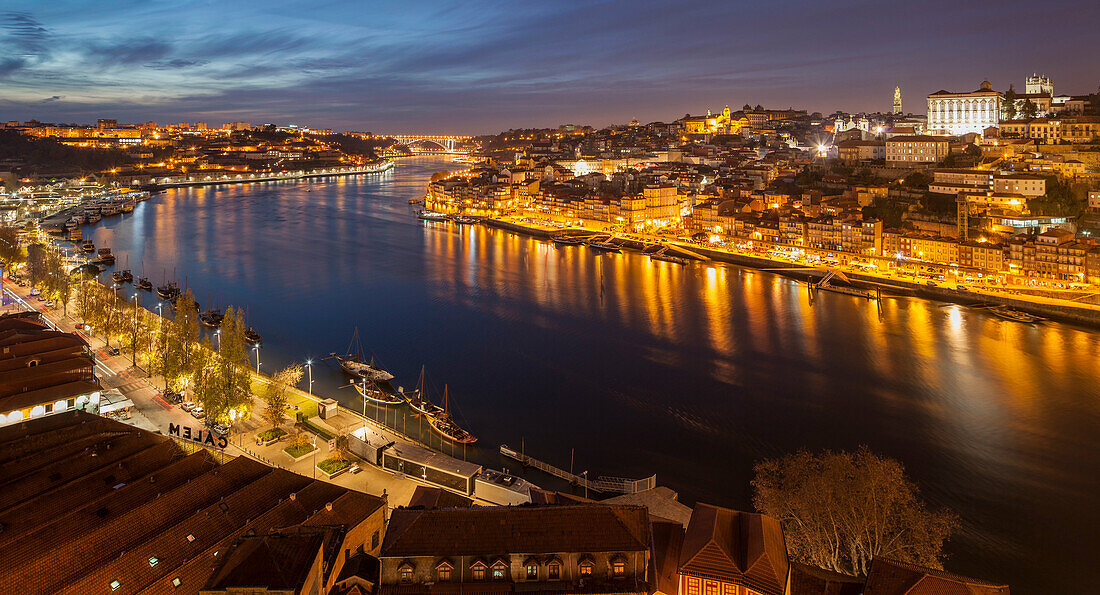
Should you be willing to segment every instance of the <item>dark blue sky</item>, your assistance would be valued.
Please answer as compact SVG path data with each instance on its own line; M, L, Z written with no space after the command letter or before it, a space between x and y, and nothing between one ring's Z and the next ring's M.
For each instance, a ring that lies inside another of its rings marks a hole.
M125 121L275 122L380 132L486 133L516 127L660 120L750 103L827 112L888 110L894 85L901 85L906 108L923 114L925 94L940 89L971 90L985 77L1002 90L1036 70L1053 77L1056 93L1095 93L1100 80L1100 0L1070 0L1055 2L928 0L899 3L835 0L569 2L513 0L497 2L347 1L83 1L4 0L0 9L0 120L90 121L102 116Z

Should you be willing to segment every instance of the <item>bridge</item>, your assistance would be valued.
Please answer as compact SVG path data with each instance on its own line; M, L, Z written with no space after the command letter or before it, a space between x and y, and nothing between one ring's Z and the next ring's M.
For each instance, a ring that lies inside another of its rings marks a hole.
M375 137L391 138L403 145L410 146L416 143L424 143L429 142L434 143L442 147L448 152L454 152L456 144L461 142L470 140L472 136L456 135L411 134L376 134Z

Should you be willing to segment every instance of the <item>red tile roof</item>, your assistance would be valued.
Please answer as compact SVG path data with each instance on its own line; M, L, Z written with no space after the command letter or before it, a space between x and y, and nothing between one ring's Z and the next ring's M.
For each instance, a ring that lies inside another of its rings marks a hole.
M871 595L1009 595L1010 591L1009 586L953 574L948 572L930 569L919 565L901 562L885 558L874 558L869 572L864 593Z
M779 521L765 515L736 511L706 504L697 504L686 532L680 558L679 574L745 585L764 595L782 595L787 581L789 565L784 537Z

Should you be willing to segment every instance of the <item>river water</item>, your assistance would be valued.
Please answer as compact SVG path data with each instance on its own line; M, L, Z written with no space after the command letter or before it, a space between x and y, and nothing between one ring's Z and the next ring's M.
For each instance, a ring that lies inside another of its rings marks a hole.
M400 161L391 172L358 177L172 190L137 206L132 215L107 219L88 232L98 247L110 246L123 264L161 284L167 276L191 287L202 307L246 306L249 320L265 338L258 356L264 371L313 358L313 389L358 408L358 400L328 353L345 351L357 326L365 352L397 376L393 384L413 387L424 364L435 401L447 385L453 414L481 441L457 454L496 468L518 466L497 454L502 442L559 466L600 475L656 477L689 504L697 500L751 510L752 462L800 449L856 449L861 445L902 460L932 506L948 506L964 523L949 545L948 570L1009 582L1016 592L1082 592L1100 583L1100 431L1100 334L1062 324L1023 325L959 306L916 299L885 299L881 304L823 292L811 307L805 286L784 277L723 265L662 263L635 253L600 255L581 247L558 248L539 240L488 228L418 222L407 200L421 196L431 172L462 167L440 156ZM414 436L423 429L393 409L385 417ZM560 487L544 475L529 473L535 484ZM142 294L147 306L155 307L155 294Z

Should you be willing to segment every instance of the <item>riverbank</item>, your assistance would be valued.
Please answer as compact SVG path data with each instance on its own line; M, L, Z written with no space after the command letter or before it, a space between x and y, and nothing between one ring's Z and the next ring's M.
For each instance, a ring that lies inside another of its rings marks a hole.
M362 166L348 167L326 168L314 170L266 174L229 174L211 175L193 174L186 176L170 176L159 178L151 178L146 181L138 180L143 188L155 189L232 184L246 184L264 182L296 180L323 177L334 177L381 173L393 169L394 162L388 159L381 162Z
M672 250L680 249L678 255L694 260L700 260L700 255L714 261L777 274L811 284L818 281L832 271L847 278L852 286L862 289L881 290L884 296L903 296L950 302L968 306L979 305L1005 306L1054 320L1100 329L1100 306L1044 296L1021 293L1024 288L965 285L947 280L929 285L928 281L914 280L898 274L879 274L853 268L815 265L751 254L656 236L652 236L652 243L668 245ZM501 218L485 219L486 225L514 233L546 239L556 235L597 235L610 233L603 230L584 227L557 227L526 221L519 221ZM612 242L624 247L641 251L647 244L628 238L612 238Z

